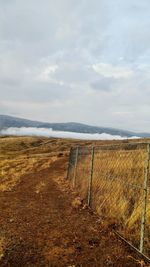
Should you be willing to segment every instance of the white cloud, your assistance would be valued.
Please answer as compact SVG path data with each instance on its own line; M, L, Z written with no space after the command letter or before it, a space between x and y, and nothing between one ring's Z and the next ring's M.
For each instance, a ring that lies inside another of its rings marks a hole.
M29 136L42 136L46 137L65 138L77 139L88 140L119 140L128 139L127 137L123 137L116 135L112 135L104 133L100 134L89 134L72 132L60 131L54 131L51 129L39 128L27 127L29 128L24 127L20 128L11 128L13 127L4 130L1 130L0 133L1 135L5 135L24 136L22 135ZM132 138L139 138L134 136L133 136ZM129 139L131 139L130 137Z
M97 73L103 75L105 77L112 77L117 79L120 78L126 78L130 77L133 73L132 69L131 69L127 67L121 66L117 66L112 64L106 63L97 63L92 65L92 69Z
M50 81L51 79L51 75L53 75L56 71L58 69L58 65L50 65L46 67L45 66L44 71L43 69L37 78L38 80L45 81Z
M149 64L150 60L150 18L149 14L150 6L150 0L128 0L124 1L114 0L89 1L85 0L47 0L41 1L33 0L27 1L13 0L1 0L0 17L0 113L20 116L32 119L53 122L74 121L101 126L122 128L139 131L150 131L150 107L149 103L150 95L150 68Z

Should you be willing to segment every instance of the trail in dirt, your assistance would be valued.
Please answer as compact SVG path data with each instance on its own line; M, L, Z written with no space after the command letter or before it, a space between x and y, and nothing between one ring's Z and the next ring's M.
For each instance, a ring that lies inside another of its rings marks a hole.
M137 256L116 237L110 229L103 229L97 216L91 211L82 207L75 208L71 205L72 201L76 196L76 193L72 191L68 183L64 181L66 165L66 159L62 157L51 164L49 168L38 172L33 169L33 173L23 176L20 183L14 188L12 192L6 192L0 193L0 208L1 212L0 223L0 228L1 236L4 236L6 243L5 253L0 262L1 267L9 266L14 267L21 266L19 267L31 266L41 267L48 266L72 266L93 267L98 266L102 267L106 266L125 267L129 267L140 266Z

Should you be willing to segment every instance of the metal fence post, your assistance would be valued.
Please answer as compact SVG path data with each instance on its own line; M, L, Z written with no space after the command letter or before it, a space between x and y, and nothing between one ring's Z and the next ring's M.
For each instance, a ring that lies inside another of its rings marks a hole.
M143 196L142 211L141 226L140 243L140 251L142 254L144 250L144 246L145 230L146 215L147 201L147 192L148 180L149 170L150 154L150 144L148 144L147 147L147 156L145 164L144 178L143 191L144 191Z
M69 178L70 168L71 162L72 148L72 146L70 149L68 161L67 175L66 179L68 180Z
M75 163L74 170L73 183L73 187L77 186L76 185L76 175L77 171L78 157L79 149L77 146L76 150Z
M89 181L88 196L88 206L92 205L91 204L92 189L92 182L93 174L94 160L94 151L95 153L94 149L95 150L93 146L92 151L91 166L90 174Z

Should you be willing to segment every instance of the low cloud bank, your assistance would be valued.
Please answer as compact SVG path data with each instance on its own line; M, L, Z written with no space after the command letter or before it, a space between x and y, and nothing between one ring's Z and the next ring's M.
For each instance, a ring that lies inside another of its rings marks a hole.
M94 134L80 133L73 132L59 131L55 131L51 129L42 128L24 127L19 128L13 127L12 127L0 131L0 134L3 135L25 136L40 136L45 137L64 138L78 139L87 140L117 140L130 139L132 138L123 137L116 135L112 135L104 133L100 134L98 133ZM133 136L134 140L135 139L140 137Z

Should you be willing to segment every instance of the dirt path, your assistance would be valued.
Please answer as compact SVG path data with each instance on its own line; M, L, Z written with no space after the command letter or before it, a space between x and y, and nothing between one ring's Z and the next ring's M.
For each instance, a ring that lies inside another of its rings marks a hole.
M0 262L1 267L7 266L14 267L34 266L38 267L51 266L71 266L81 267L109 266L122 267L147 266L141 265L136 255L115 236L110 229L106 229L102 228L101 223L96 215L86 208L81 207L75 208L71 204L76 195L74 192L72 192L68 183L64 181L66 163L66 159L62 157L51 164L49 168L38 172L33 169L33 173L22 177L21 182L16 186L12 192L6 192L0 193L0 208L1 212L0 223L0 234L4 237L6 248Z

